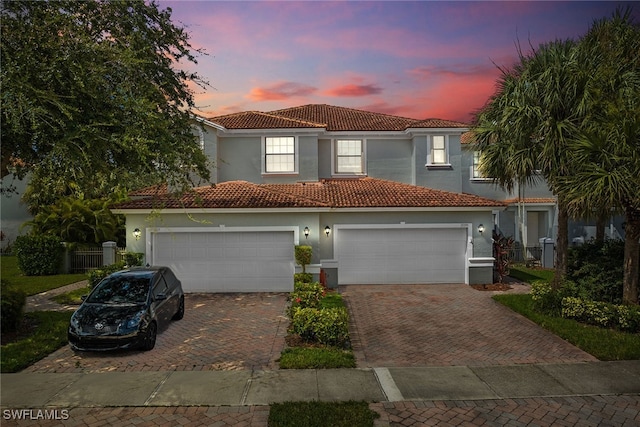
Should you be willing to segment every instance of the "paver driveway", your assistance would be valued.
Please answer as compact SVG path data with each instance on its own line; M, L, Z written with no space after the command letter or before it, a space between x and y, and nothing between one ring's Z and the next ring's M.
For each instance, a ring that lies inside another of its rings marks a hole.
M151 352L128 351L97 353L93 352L74 352L67 345L25 370L29 372L97 372L120 371L215 370L272 369L277 367L276 361L284 347L288 321L285 315L286 299L287 295L283 293L253 293L249 294L186 294L186 310L184 319L172 322L168 329L158 335L156 346Z
M479 291L462 284L440 285L350 285L340 289L347 302L351 318L350 332L358 367L451 366L455 365L482 366L533 363L553 363L591 361L595 358L492 300L492 292Z

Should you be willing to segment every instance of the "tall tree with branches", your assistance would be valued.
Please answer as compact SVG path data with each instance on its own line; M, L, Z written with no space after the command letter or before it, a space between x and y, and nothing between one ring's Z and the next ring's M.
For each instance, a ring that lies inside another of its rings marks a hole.
M177 187L186 187L193 176L206 180L210 177L207 161L192 130L191 110L195 107L190 84L209 85L198 74L179 68L189 63L195 64L198 50L192 49L186 29L171 23L171 9L161 10L156 2L95 0L79 1L2 1L0 7L1 37L0 47L2 67L0 71L2 90L0 101L2 150L0 170L3 178L9 174L20 177L30 173L31 184L28 203L32 208L53 203L58 197L71 196L86 199L104 197L121 188L132 187L139 178L146 182L168 182Z

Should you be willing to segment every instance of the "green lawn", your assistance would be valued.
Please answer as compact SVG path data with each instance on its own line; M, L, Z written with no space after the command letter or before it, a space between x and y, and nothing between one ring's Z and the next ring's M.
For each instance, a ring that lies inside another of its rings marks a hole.
M550 282L554 276L555 270L551 269L533 268L528 268L521 264L511 266L509 276L524 282L528 283L532 283L536 281L541 281Z
M604 361L613 360L640 360L640 335L601 328L580 323L574 320L551 316L541 313L533 309L533 301L530 294L503 294L494 296L495 300L533 321L541 326L599 359Z
M29 313L25 315L28 324L33 324L35 328L30 335L19 340L13 343L6 344L1 346L0 357L0 369L2 373L9 372L16 372L25 368L48 355L67 343L67 332L72 312L60 312L42 311Z
M300 426L311 427L323 427L327 426L338 427L370 427L374 425L374 420L380 417L378 413L369 409L368 402L321 402L316 401L312 402L294 402L276 403L271 405L268 421L269 427L296 427Z
M18 263L16 256L0 256L0 277L8 281L16 287L23 290L28 296L33 295L63 286L87 279L87 275L83 273L79 274L65 274L49 276L26 276L19 270Z

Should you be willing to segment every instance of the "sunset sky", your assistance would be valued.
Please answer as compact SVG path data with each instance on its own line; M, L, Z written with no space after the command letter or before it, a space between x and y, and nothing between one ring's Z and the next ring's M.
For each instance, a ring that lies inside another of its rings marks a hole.
M335 105L419 119L438 118L468 122L494 91L498 71L495 64L509 67L517 58L517 43L526 52L542 43L557 39L578 38L587 32L594 20L610 17L618 5L633 2L560 2L356 1L234 1L161 1L160 8L172 7L172 22L187 28L194 48L204 48L208 55L199 57L197 65L189 67L211 82L212 87L207 89L195 88L198 113L207 117L249 110L266 111L314 103ZM640 7L636 2L634 13L636 21L640 21Z

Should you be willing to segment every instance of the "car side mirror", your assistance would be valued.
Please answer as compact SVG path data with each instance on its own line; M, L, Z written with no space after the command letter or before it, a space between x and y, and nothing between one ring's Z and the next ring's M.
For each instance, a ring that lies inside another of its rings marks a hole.
M85 301L87 299L88 295L81 295L81 297L80 297L82 301Z

